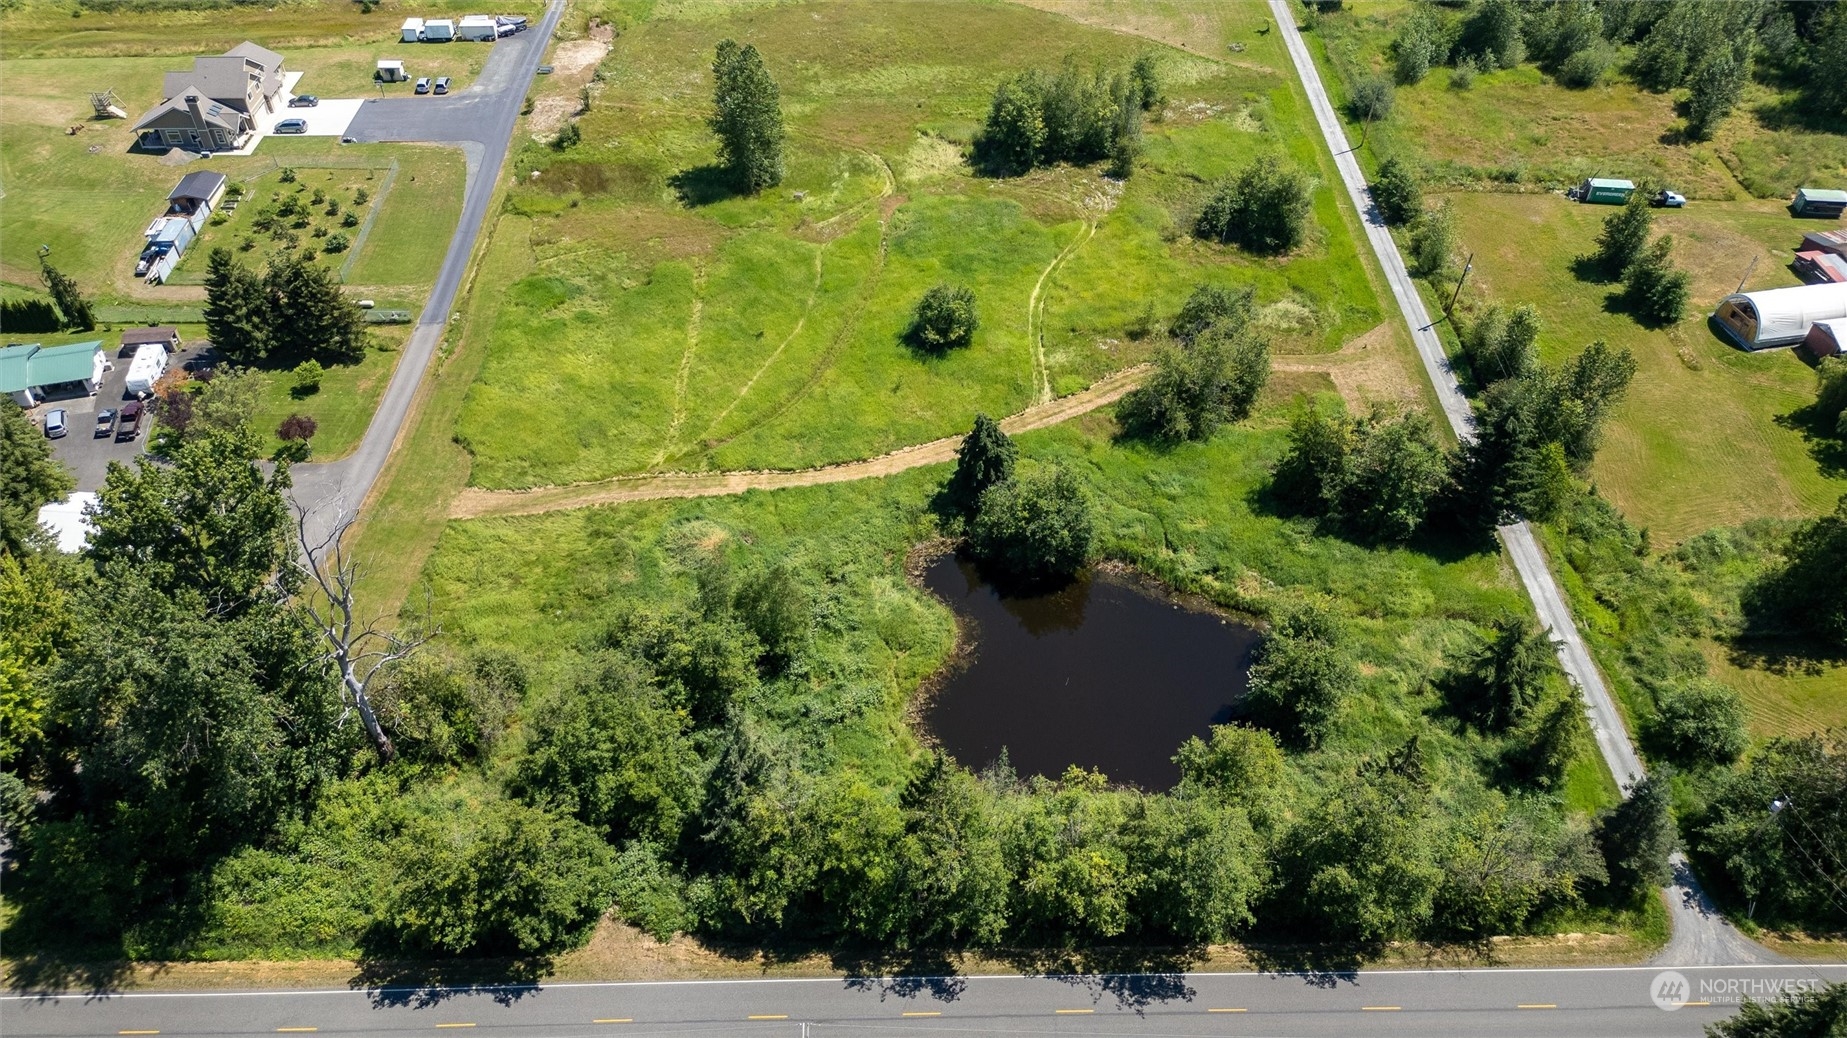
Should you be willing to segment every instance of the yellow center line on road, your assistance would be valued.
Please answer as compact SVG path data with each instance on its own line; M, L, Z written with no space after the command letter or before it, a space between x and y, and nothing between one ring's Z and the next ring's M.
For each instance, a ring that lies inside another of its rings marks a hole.
M591 1021L596 1024L624 1024L634 1022L632 1018L600 1018Z
M1246 1008L1238 1007L1226 1007L1224 1008L1208 1008L1207 1013L1242 1013L1248 1010Z
M1362 1011L1399 1011L1402 1007L1394 1005L1392 1006L1365 1006L1361 1007Z
M306 1027L279 1027L274 1030L278 1033L310 1033L318 1031L318 1027L308 1026Z
M937 1017L942 1015L940 1011L907 1011L902 1013L902 1017Z
M159 1030L150 1030L119 1030L117 1035L157 1035L161 1033Z
M759 1014L747 1016L748 1020L785 1020L789 1018L787 1014Z
M1092 1014L1096 1011L1087 1007L1082 1009L1060 1009L1053 1011L1058 1015L1075 1015Z
M433 1025L440 1029L467 1028L472 1028L478 1025L472 1022L446 1022Z
M1549 1003L1541 1004L1518 1004L1517 1009L1554 1009L1558 1008L1556 1004Z

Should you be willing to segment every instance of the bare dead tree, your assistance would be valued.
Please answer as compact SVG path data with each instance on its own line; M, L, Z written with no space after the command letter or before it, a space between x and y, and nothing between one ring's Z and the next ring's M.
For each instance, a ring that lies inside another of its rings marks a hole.
M356 711L383 762L395 758L394 746L379 721L369 696L374 681L393 665L411 657L440 632L427 622L416 626L416 634L408 637L384 625L382 617L359 618L355 595L361 577L361 565L345 552L344 538L358 516L337 505L327 532L317 535L310 531L310 512L296 502L298 542L305 570L320 592L305 596L307 611L326 643L322 660L338 669L341 678L343 709L341 722Z

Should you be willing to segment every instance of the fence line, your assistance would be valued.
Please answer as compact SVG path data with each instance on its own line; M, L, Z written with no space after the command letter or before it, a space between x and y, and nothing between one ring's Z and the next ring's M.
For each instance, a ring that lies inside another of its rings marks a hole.
M385 175L377 190L372 206L355 237L351 246L349 255L340 267L339 274L340 280L343 284L347 282L350 270L359 257L379 214L383 211L389 193L395 181L399 168L398 161L394 156L390 161Z

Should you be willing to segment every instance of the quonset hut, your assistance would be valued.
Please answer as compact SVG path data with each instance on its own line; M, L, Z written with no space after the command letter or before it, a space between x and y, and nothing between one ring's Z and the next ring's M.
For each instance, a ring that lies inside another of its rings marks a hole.
M1749 351L1793 345L1804 340L1815 322L1847 318L1847 284L1829 283L1729 295L1722 300L1713 315L1713 320L1738 346Z

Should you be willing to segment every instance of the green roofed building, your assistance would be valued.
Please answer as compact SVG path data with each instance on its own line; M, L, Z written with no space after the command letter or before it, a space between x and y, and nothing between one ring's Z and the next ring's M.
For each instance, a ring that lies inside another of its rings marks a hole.
M1804 187L1799 189L1791 205L1791 212L1798 217L1840 218L1847 209L1847 191Z
M0 347L0 392L9 395L22 407L33 407L52 390L60 387L79 388L88 395L95 395L108 365L101 340L45 348L37 344L17 344Z

